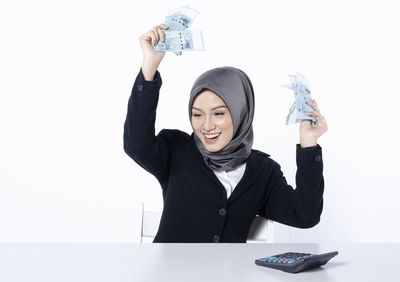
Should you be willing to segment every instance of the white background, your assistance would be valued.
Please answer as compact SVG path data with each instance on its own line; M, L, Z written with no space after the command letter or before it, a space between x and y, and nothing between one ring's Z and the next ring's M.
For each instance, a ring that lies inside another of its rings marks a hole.
M256 106L253 127L255 136L253 148L266 152L280 164L288 182L295 187L295 147L299 140L298 125L285 126L284 121L293 100L293 92L279 86L289 82L288 75L298 72L309 78L312 93L327 121L329 130L318 140L323 149L325 186L324 207L321 222L315 228L303 230L275 224L275 242L400 242L399 159L399 87L400 43L398 35L400 22L398 1L189 1L13 1L1 1L0 14L0 81L0 242L133 242L138 221L135 206L136 202L145 202L149 209L162 209L162 194L158 182L126 155L123 149L123 126L131 89L142 62L142 54L138 37L162 22L169 9L188 4L201 12L190 29L203 31L206 52L189 52L180 57L168 52L159 68L163 81L157 114L156 133L163 128L175 128L191 133L187 109L190 89L196 78L206 70L220 66L239 67L249 75L255 90Z

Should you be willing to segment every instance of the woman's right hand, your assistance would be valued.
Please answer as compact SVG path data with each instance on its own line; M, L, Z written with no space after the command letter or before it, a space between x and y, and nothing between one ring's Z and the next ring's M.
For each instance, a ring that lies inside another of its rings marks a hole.
M163 30L169 27L163 24L159 24L161 25L156 26L146 33L139 37L140 42L143 54L143 61L142 70L146 80L153 80L154 75L158 67L165 55L165 52L155 51L154 47L158 41L165 42L165 34Z

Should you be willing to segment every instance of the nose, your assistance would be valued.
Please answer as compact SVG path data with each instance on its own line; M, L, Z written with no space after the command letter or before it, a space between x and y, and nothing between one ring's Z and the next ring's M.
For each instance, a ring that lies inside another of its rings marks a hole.
M215 125L212 119L208 117L206 117L204 122L203 127L204 131L208 132L214 129L215 129Z

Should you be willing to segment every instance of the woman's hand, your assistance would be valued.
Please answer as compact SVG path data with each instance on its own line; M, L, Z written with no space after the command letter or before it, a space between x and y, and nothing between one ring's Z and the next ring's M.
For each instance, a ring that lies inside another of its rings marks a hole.
M327 124L325 118L321 113L315 100L308 103L314 110L314 112L306 112L305 114L310 116L314 116L317 120L317 124L313 126L310 120L302 120L300 123L300 146L303 148L317 145L317 139L324 133L328 130Z
M153 79L158 67L165 55L165 52L155 51L154 47L158 41L165 42L165 34L163 30L169 27L163 24L159 24L161 25L156 26L146 33L139 37L140 42L143 54L143 58L142 71L144 76L146 80L153 80Z

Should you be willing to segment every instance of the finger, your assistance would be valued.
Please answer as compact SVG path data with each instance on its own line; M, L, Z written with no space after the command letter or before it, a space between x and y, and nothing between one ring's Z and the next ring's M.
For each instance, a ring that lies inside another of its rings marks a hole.
M323 121L325 121L324 117L320 114L316 112L306 112L306 115L315 117L316 118L318 122Z
M315 112L305 112L306 115L317 116L319 116L319 113L318 113L314 111Z
M313 100L314 104L314 109L318 112L319 112L319 108L317 102L318 101Z
M314 105L316 104L311 104L310 106L312 107L314 111L313 112L318 114L321 115L322 115L318 107L316 106Z
M157 38L158 40L157 35L157 33L153 30L152 29L149 33L150 38L151 36L152 41L151 41L154 46L157 44Z
M305 112L305 114L309 114L315 116L324 117L320 112L316 111L311 111L313 112Z
M319 109L314 99L313 101L309 101L308 104L309 105L314 109L314 110L319 112Z
M314 108L319 112L320 110L317 103L315 99L313 100L312 100Z
M165 36L164 31L160 28L162 27L156 27L155 29L158 35L158 38L163 42L164 42Z
M142 40L148 43L148 44L152 44L152 38L150 32L149 32L145 34L140 37L140 40Z
M311 108L315 111L314 103L311 101L307 102L307 103L310 107L311 105Z
M318 116L320 117L316 117L317 123L318 121L318 126L321 127L327 127L327 124L325 119L323 118L325 117Z
M157 27L154 27L152 30L152 31L155 35L155 43L157 44L159 40L159 31L157 31L161 28Z
M168 29L169 27L168 26L164 24L160 24L159 26L164 29Z

